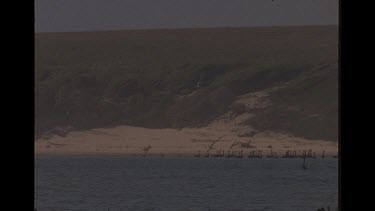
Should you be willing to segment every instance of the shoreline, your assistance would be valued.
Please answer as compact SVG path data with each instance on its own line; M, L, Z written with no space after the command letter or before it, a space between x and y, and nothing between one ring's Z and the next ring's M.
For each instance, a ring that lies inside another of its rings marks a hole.
M302 155L303 150L311 150L311 156L315 152L316 158L320 158L324 150L326 157L338 156L338 143L334 142L319 140L309 140L284 134L272 133L258 133L251 137L242 137L238 136L238 131L233 132L229 129L217 127L193 128L184 128L180 130L172 129L168 128L164 129L154 129L126 126L119 126L114 128L96 129L85 131L75 131L68 133L66 137L54 136L48 139L35 139L34 153L37 155L49 154L66 155L119 155L135 157L141 157L145 154L152 157L188 157L193 157L200 152L201 157L209 153L211 157L217 154L218 149L224 157L235 152L238 156L241 150L244 159L253 151L261 150L263 158L271 154L271 149L280 159L288 151L293 151L298 155Z
M203 156L197 157L193 154L149 154L145 156L142 154L138 154L116 153L111 152L105 153L100 153L82 152L66 153L62 152L58 153L48 152L43 152L41 153L40 152L33 154L36 156L34 157L43 156L117 156L133 158L194 158L198 159L200 158L221 159L225 159L229 158L232 159L236 159L239 157L226 157L228 156L220 157L211 156L207 157ZM256 159L254 160L261 159L303 159L303 157L285 157L287 158L280 156L275 158L269 157L267 157L268 155L259 158L257 157L248 157L248 155L245 155L239 159ZM321 156L311 157L306 157L306 159L337 159L337 154L325 154L325 157L323 158Z

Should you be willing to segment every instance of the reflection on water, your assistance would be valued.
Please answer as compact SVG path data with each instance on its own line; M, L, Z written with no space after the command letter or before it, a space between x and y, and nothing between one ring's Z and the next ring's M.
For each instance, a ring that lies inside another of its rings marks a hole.
M36 199L36 208L41 211L46 210L112 210L244 210L310 210L314 211L320 207L330 205L332 209L337 207L338 187L338 170L337 159L306 159L307 170L302 170L302 159L284 159L192 158L134 158L122 156L66 156L38 155L36 159L35 179Z

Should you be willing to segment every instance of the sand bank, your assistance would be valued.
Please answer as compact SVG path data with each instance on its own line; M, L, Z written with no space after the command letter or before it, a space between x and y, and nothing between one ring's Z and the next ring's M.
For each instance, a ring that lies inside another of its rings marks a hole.
M71 132L64 137L56 136L47 139L43 138L35 140L35 154L110 154L141 155L145 153L145 149L150 148L146 151L150 155L164 155L191 156L198 153L205 154L208 152L213 155L220 149L227 151L243 151L244 156L248 155L250 151L257 150L262 150L264 155L268 155L271 151L276 152L279 156L284 155L287 150L297 150L298 152L311 149L319 158L324 150L326 156L336 155L338 151L338 146L336 142L331 142L319 140L308 140L301 138L283 134L271 133L272 132L257 133L253 136L234 130L230 130L215 125L215 127L173 129L152 129L128 126L120 126L113 128L105 128Z

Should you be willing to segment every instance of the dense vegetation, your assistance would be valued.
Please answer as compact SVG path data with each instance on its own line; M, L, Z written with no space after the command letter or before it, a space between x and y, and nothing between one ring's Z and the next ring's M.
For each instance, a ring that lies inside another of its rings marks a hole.
M251 92L258 91L277 86L283 87L269 95L272 106L252 111L236 111L237 115L243 112L252 112L257 115L246 123L260 130L269 130L293 133L298 136L315 139L337 140L338 116L337 27L333 26L308 27L237 28L221 29L147 30L108 32L50 33L36 35L36 60L35 113L37 134L48 132L57 126L70 128L78 130L99 127L109 127L121 124L155 128L173 127L174 128L203 126L220 115L232 110L231 105L238 96Z

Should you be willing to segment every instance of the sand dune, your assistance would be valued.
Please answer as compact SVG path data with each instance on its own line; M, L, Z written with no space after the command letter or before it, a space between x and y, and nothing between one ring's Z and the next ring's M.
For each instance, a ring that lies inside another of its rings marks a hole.
M56 127L69 127L78 130L101 128L116 125L127 125L150 128L181 128L203 126L226 112L249 113L255 118L251 121L245 123L260 131L267 130L284 132L307 138L334 141L338 139L338 75L337 26L284 26L282 27L250 27L226 28L142 30L127 30L121 31L44 33L35 35L35 128L38 135L49 133ZM241 102L249 108L244 110L242 105L230 106L240 95L245 95ZM266 90L271 91L275 89L271 95Z
M284 155L287 150L297 150L298 153L302 153L302 151L311 149L317 156L321 156L323 150L327 156L337 155L338 150L338 146L337 142L321 140L312 140L294 136L290 134L280 133L269 131L257 131L249 125L243 123L252 119L254 114L246 112L241 114L237 114L230 111L220 116L205 127L193 128L171 129L173 128L155 129L123 125L111 128L100 128L83 131L74 131L70 132L64 137L56 135L46 138L37 138L35 144L35 153L40 154L48 153L69 154L112 154L143 155L147 149L147 155L191 156L198 153L204 154L209 153L213 155L220 149L226 151L243 151L245 156L253 150L262 150L264 155L268 155L271 151L276 152L278 156ZM233 104L241 104L248 110L269 106L268 95L280 87L275 87L270 89L252 93L248 93L238 97Z
M143 154L145 147L151 146L147 153L158 155L192 155L198 152L215 154L217 149L242 151L246 154L253 149L261 150L267 155L271 149L280 155L289 150L304 150L311 149L320 155L324 149L327 154L337 154L337 111L338 105L337 96L337 26L307 26L302 27L221 28L215 29L153 30L137 30L110 32L54 33L38 34L36 38L36 128L38 135L48 133L56 127L75 129L63 137L55 135L47 139L39 138L35 141L35 153L95 153ZM112 128L103 128L109 125L118 125Z

